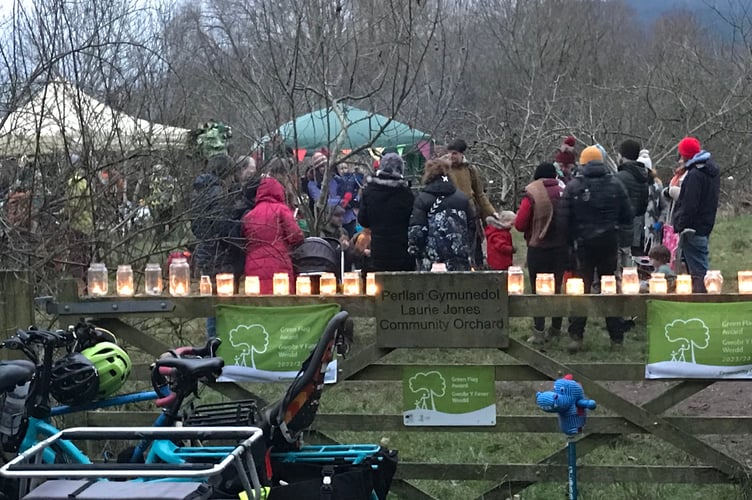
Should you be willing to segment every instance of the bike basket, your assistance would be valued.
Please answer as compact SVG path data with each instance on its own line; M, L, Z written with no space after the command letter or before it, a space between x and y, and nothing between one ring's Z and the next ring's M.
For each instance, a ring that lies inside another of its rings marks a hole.
M240 400L223 403L200 405L193 407L186 411L183 420L184 426L193 427L220 426L251 426L256 425L257 417L257 408L255 400Z
M177 500L208 500L212 495L212 488L205 484L194 482L135 483L82 480L52 480L44 483L25 496L22 500Z

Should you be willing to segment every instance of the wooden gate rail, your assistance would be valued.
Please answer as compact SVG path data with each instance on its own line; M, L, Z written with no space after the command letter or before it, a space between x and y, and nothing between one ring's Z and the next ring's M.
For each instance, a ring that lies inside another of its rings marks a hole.
M736 434L752 432L752 417L708 417L662 416L665 411L716 382L712 380L680 380L646 403L635 404L608 390L599 381L644 380L644 363L579 363L563 364L512 338L503 352L521 363L495 364L495 381L550 380L569 372L585 386L588 395L619 416L591 416L584 435L578 440L578 456L583 456L625 434L652 434L703 462L703 466L661 466L649 465L599 466L583 465L579 471L583 480L594 482L634 481L690 483L727 483L747 480L747 470L744 464L695 437L704 434ZM201 318L212 315L216 303L275 306L326 303L338 303L354 317L374 317L376 299L372 297L213 297L165 298L139 297L130 299L110 298L81 300L70 297L50 305L48 309L63 321L84 316L113 331L127 342L156 357L170 346L122 321L130 317L177 317L185 319ZM559 480L566 477L566 449L562 448L535 464L453 464L401 462L394 489L412 498L434 498L407 481L413 479L493 480L498 483L484 493L480 498L505 498L537 482ZM414 432L516 432L553 433L559 430L554 416L498 415L496 426L486 427L404 427L401 414L372 415L319 413L312 428L324 441L335 442L328 433L344 430L360 430ZM646 316L646 296L523 296L508 297L510 317L529 317L542 311L548 316ZM402 381L402 370L410 364L385 363L380 360L395 349L378 347L374 342L363 347L341 363L341 381ZM87 423L97 425L125 419L132 424L154 418L152 413L88 412ZM733 302L750 300L750 296L728 295L665 296L669 300L693 302ZM250 391L234 384L215 384L215 388L231 398L254 397ZM137 366L135 373L139 378L148 374L144 366Z

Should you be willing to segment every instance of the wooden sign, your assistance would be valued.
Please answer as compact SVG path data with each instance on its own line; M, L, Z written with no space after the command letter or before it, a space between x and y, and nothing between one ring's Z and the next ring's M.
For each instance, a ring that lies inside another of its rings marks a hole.
M465 272L457 273L438 272L434 273L376 273L378 291L376 297L377 346L387 348L416 347L508 347L508 297L506 291L506 274L501 272Z

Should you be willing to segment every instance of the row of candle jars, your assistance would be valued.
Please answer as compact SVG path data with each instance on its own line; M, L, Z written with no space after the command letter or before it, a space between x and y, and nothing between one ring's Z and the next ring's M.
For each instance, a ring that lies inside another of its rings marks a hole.
M175 258L169 266L169 293L173 296L188 296L190 292L190 267L185 258ZM88 270L87 277L90 296L104 296L108 294L109 288L108 271L104 263L93 263ZM116 274L116 287L117 295L126 297L135 295L134 275L131 265L119 265ZM145 269L145 294L150 295L161 295L163 288L161 267L155 263L148 263ZM343 295L360 295L362 286L360 272L348 272L343 275L342 290ZM232 296L235 292L235 276L230 273L220 273L215 276L218 296ZM333 273L322 273L319 280L319 295L337 295L337 279ZM273 295L290 295L289 277L287 273L275 273L273 277ZM295 295L312 295L311 276L297 276L295 283ZM259 276L245 276L245 295L260 295ZM199 287L200 295L212 295L213 291L211 276L201 276ZM366 278L366 295L376 295L375 275L369 273Z
M623 268L622 274L621 293L627 295L640 294L640 281L636 267ZM513 266L508 269L508 294L513 295L519 295L524 293L524 275L521 267ZM553 295L555 291L555 278L553 273L541 273L536 275L535 290L538 295ZM708 294L718 294L722 293L723 278L719 270L708 270L704 278L704 283ZM650 294L668 294L668 282L664 273L652 273L648 283L648 290ZM740 294L752 294L752 271L738 271L738 290ZM683 295L692 294L692 280L690 275L683 274L676 277L676 284L675 293ZM569 295L581 295L585 293L583 280L579 278L569 278L565 285L565 292ZM601 294L617 294L617 281L614 275L601 276Z

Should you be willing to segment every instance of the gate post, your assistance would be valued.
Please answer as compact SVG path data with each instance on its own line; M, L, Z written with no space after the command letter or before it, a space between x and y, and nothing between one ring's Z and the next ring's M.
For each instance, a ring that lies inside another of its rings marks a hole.
M13 270L0 270L0 340L3 340L13 334L17 328L26 328L34 322L34 310L32 288L30 281L30 275L29 271ZM0 358L7 359L9 355L8 350L4 349L0 351Z

